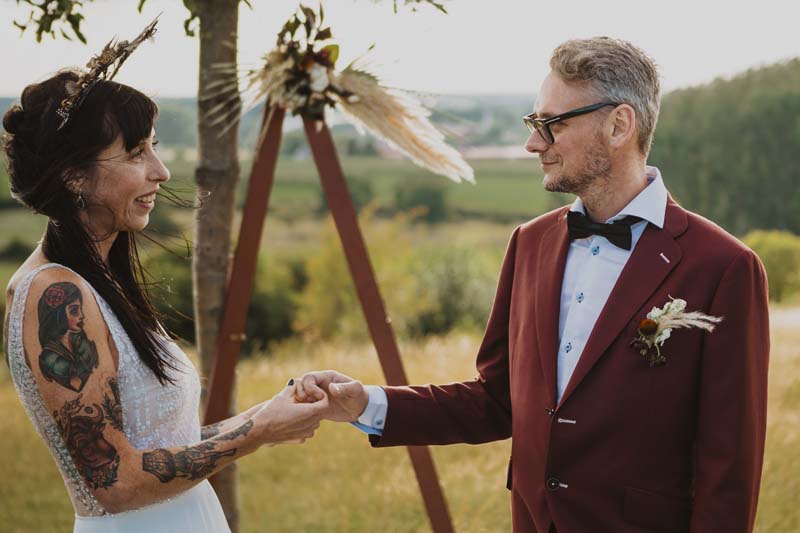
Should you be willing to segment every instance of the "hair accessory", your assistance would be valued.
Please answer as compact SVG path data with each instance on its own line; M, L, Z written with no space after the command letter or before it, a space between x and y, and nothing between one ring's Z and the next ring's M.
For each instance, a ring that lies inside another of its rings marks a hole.
M93 87L101 80L112 80L121 66L139 45L147 39L151 38L155 35L158 16L134 40L118 42L116 38L112 39L103 49L100 54L93 57L86 65L87 71L82 74L76 82L68 83L67 88L68 96L62 100L61 105L55 113L62 119L56 130L61 131L68 123L80 107Z

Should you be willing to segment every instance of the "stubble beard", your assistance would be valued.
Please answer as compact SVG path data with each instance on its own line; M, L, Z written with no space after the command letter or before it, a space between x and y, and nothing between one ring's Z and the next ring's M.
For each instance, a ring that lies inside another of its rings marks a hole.
M609 181L611 166L608 151L601 143L599 137L587 147L584 153L585 164L580 168L568 174L563 174L557 179L544 183L546 191L572 194L583 197L587 192L600 186L604 187Z

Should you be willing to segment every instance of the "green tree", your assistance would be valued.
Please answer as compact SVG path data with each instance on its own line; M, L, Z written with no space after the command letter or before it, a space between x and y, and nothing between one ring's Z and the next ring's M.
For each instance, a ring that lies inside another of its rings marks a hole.
M757 230L747 234L744 238L744 242L759 255L767 273L770 299L777 302L800 291L800 237L786 231L771 231Z
M661 168L668 186L682 204L714 220L733 233L740 235L757 228L782 229L800 233L800 149L800 58L765 67L750 70L730 79L719 79L709 84L672 92L664 97L658 126L649 160Z

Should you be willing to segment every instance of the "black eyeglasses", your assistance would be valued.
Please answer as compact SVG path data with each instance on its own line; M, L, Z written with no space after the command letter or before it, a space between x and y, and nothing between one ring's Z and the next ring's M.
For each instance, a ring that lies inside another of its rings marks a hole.
M545 119L537 117L535 112L523 117L523 122L528 128L531 133L537 130L547 144L554 144L555 140L552 132L550 126L555 123L574 117L592 112L606 106L617 106L621 104L613 102L601 102L594 104L579 108Z

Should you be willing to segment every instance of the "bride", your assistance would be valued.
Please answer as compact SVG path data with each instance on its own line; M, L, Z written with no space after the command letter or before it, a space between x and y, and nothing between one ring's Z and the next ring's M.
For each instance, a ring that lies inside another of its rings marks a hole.
M8 286L5 326L8 362L20 400L57 464L75 510L75 532L120 532L229 531L223 512L207 478L265 444L300 442L314 434L326 404L296 404L288 387L272 399L213 426L199 427L200 382L194 366L161 327L144 286L134 235L146 226L160 187L171 176L155 152L156 103L136 89L111 81L110 76L142 39L107 49L89 64L89 70L67 69L25 88L20 101L2 117L12 190L19 202L49 218L44 239L14 275Z

